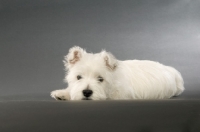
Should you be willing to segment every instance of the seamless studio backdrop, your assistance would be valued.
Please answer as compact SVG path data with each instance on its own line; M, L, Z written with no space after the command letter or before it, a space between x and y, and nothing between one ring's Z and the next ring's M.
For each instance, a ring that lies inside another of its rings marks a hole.
M200 23L200 0L0 0L0 132L53 132L57 131L80 132L86 131L91 132L123 132L200 132ZM64 70L63 60L69 49L76 45L84 48L89 52L100 52L103 48L112 53L117 59L122 60L135 59L156 61L173 67L180 71L185 82L185 92L180 96L172 99L158 100L124 100L92 101L56 101L50 97L50 91L68 87L63 81L65 75Z
M52 90L64 88L68 86L63 82L64 74L63 58L68 52L69 48L75 45L85 48L89 52L100 52L103 48L114 54L116 58L122 60L130 59L153 60L174 67L181 72L185 82L185 92L178 98L189 99L199 98L200 90L200 17L200 0L194 0L125 0L48 0L36 0L32 1L22 0L1 0L0 3L0 100L7 100L9 99L14 100L22 99L27 100L52 100L49 95Z

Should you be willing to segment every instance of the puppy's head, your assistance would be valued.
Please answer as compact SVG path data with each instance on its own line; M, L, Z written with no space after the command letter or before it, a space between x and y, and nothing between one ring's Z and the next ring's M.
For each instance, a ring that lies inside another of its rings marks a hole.
M71 100L104 100L108 98L109 91L113 80L113 72L116 70L117 66L117 62L118 62L112 54L105 51L96 54L88 53L83 49L79 47L74 47L70 49L68 54L65 58L64 62L67 72L67 76L66 74L65 80L68 84L68 87L70 92L70 96Z

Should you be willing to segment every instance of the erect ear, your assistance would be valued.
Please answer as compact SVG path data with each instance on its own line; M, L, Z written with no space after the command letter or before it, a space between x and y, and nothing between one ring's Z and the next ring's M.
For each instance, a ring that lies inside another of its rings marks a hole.
M67 69L69 69L79 61L80 61L81 57L82 59L83 54L87 53L86 52L85 50L77 46L73 47L69 50L69 53L65 56L64 61L63 61L66 68Z
M118 62L116 58L110 53L105 51L102 51L101 54L103 57L105 64L109 70L115 70L117 68L117 64Z

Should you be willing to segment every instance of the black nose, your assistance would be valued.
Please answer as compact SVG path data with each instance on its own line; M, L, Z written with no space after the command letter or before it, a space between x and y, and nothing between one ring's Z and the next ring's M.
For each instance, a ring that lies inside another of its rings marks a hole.
M92 95L93 91L91 90L83 90L83 95L86 97L90 97Z

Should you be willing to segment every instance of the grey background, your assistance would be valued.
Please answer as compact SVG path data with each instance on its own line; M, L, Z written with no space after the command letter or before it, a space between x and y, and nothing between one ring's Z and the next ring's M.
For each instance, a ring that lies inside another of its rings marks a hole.
M200 26L200 0L106 0L27 0L1 0L0 3L0 96L24 95L25 96L35 98L34 94L44 93L49 99L49 93L53 90L67 87L63 82L64 75L63 56L67 54L69 48L75 45L81 46L89 52L98 52L104 49L113 53L119 60L132 59L140 59L157 61L167 65L172 66L179 70L183 76L186 90L182 97L191 98L200 94Z

